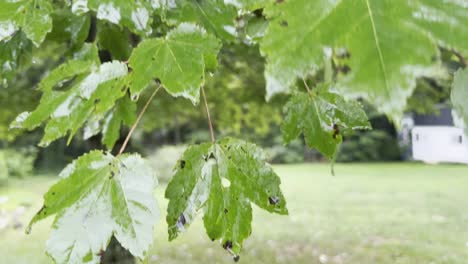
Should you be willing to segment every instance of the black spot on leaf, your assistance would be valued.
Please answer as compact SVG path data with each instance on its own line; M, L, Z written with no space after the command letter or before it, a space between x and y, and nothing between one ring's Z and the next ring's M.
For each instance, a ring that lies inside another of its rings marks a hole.
M238 255L234 255L233 259L236 263L237 262L240 260L240 256Z
M336 139L340 134L340 130L338 125L337 124L333 124L333 139Z
M280 22L280 25L283 27L288 27L288 22L285 20L284 20Z
M186 162L185 160L181 160L180 163L180 168L183 169L185 168Z
M223 248L226 250L231 250L232 248L232 241L227 240L223 245Z
M261 8L259 9L257 9L252 12L254 13L256 17L263 17L263 9Z
M351 68L347 65L342 65L344 66L338 65L336 68L337 72L341 72L346 75L347 74L351 71Z
M272 205L277 205L280 201L281 200L277 197L275 196L271 196L267 199L269 199L269 203Z
M213 153L211 152L209 156L209 159L215 159L215 157Z
M177 222L178 226L179 224L183 226L186 224L186 220L184 214L181 214L178 219Z
M225 208L224 210L224 214L227 214L228 213L228 209Z

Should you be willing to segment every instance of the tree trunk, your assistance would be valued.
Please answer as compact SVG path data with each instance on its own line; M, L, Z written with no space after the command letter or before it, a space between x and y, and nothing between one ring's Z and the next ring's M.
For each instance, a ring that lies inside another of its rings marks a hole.
M112 237L112 238L107 248L103 253L101 257L101 264L134 264L136 263L135 259L131 253L126 249L122 247L115 237Z

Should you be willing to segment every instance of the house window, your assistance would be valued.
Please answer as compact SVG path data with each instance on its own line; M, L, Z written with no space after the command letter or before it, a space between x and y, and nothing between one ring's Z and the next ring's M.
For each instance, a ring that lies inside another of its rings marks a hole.
M416 134L415 137L415 141L419 141L419 134Z
M464 136L460 135L458 137L458 142L459 144L463 144L463 137Z

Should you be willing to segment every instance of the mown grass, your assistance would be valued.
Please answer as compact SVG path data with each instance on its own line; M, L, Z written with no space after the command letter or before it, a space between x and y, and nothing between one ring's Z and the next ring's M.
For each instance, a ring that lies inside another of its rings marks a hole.
M468 166L444 165L435 166L410 163L390 164L336 164L336 177L330 176L330 166L325 164L311 164L276 166L276 170L282 179L282 187L288 202L289 216L271 215L255 208L252 237L246 241L241 257L241 263L420 263L467 263L468 257ZM162 212L162 216L156 227L154 244L150 250L149 263L232 263L232 259L221 247L218 242L211 242L204 233L201 218L174 242L168 243L164 218L167 201L163 199L164 187L155 190ZM52 263L43 252L51 220L36 225L31 235L24 235L24 228L16 229L11 228L0 231L0 263ZM11 182L7 187L0 187L0 196L9 197L9 201L0 205L0 209L11 212L20 205L27 205L26 213L18 219L25 224L42 203L42 194L55 179L50 177L35 177L24 181Z

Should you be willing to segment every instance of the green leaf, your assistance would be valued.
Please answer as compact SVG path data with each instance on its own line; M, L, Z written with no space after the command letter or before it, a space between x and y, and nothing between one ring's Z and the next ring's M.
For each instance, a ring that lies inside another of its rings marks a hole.
M15 76L23 61L31 58L32 48L32 42L26 37L24 33L19 32L11 38L12 39L0 41L0 65L1 69L0 74L0 88L3 86L8 86L8 81Z
M338 1L320 0L316 1L304 0L280 1L267 9L266 13L272 20L261 44L261 49L267 57L268 64L266 70L268 96L284 91L294 84L297 77L303 78L320 67L323 61L324 54L334 54L337 59L337 63L350 68L349 74L340 74L338 86L339 90L348 94L366 98L382 111L397 119L401 116L407 98L411 95L415 85L415 78L424 75L432 75L433 58L439 57L437 45L457 49L464 53L468 53L468 7L464 1L414 0L348 0Z
M241 32L243 33L243 37L247 43L258 43L263 37L267 28L269 23L268 20L263 17L258 17L255 15L250 15L248 16L244 16L243 18L244 22L243 22L245 26L244 27Z
M112 56L112 59L121 60L123 61L128 60L132 49L129 39L129 31L125 29L122 29L117 26L111 24L103 23L99 25L98 37L98 44L101 49L109 51Z
M47 245L47 254L53 258L56 263L100 263L100 252L106 249L112 235L136 257L143 258L153 240L153 226L159 216L157 204L153 192L157 184L157 180L150 167L146 166L143 159L138 155L134 154L115 157L98 151L93 151L79 158L65 168L60 175L62 179L50 188L44 196L44 204L42 208L34 217L29 224L27 232L29 232L33 224L52 215L56 215Z
M38 47L43 41L48 32L50 32L52 28L52 19L50 14L52 8L48 0L26 0L14 1L0 0L0 41L8 39L16 33L20 29L24 32L29 39Z
M468 69L463 69L465 70L460 70L455 73L454 78L453 86L451 96L451 101L454 109L457 113L463 120L465 130L465 134L468 135Z
M225 0L223 1L227 4L231 4L242 10L252 11L254 10L263 8L275 2L275 0Z
M176 0L175 3L177 8L168 9L165 17L169 24L177 25L183 22L197 23L205 28L210 33L214 34L221 39L228 41L234 41L236 36L236 23L237 11L234 6L225 4L223 0L201 0L197 1L187 0Z
M118 139L120 134L119 132L122 123L130 127L136 119L136 104L131 101L128 97L124 97L124 100L119 101L116 105L115 111L110 111L108 115L105 120L102 131L103 131L103 137L102 142L106 145L108 149L112 149L115 143Z
M98 19L107 21L113 24L118 25L126 26L135 32L147 34L151 32L151 17L154 9L152 1L146 0L80 0L78 1L73 1L72 10L76 15L80 15L91 10L95 12Z
M40 145L45 146L49 145L53 141L64 136L70 132L69 141L80 127L92 116L99 120L104 118L105 114L109 112L114 106L116 101L126 94L128 69L124 63L115 61L97 65L95 57L88 60L83 60L79 59L69 61L55 69L39 83L39 87L44 93L38 106L32 113L26 112L19 115L11 127L31 130L43 123L46 123L45 132L44 136L41 141ZM68 90L62 89L69 86Z
M191 100L195 105L199 99L199 89L204 84L205 78L205 72L208 70L214 70L217 64L216 57L221 45L216 38L206 33L203 29L191 24L180 24L177 28L170 32L165 37L154 39L148 39L143 41L134 50L129 60L129 64L133 71L131 75L131 91L133 95L138 94L145 88L155 79L159 79L166 90L173 96L182 96Z
M229 251L237 258L242 246L244 239L250 236L251 230L252 211L251 202L270 212L281 214L287 214L286 201L280 189L280 179L266 162L265 154L256 145L235 139L227 138L213 144L208 143L192 146L187 149L177 164L175 174L168 186L165 195L169 200L167 215L168 231L170 240L174 239L186 226L190 225L200 210L204 211L204 224L208 235L212 240L221 239L222 246Z
M47 35L47 39L49 39L61 43L65 42L79 47L83 44L87 37L89 33L90 25L90 16L75 16L69 8L56 10L52 15L53 21L53 28L51 32Z
M323 89L318 89L311 93L297 93L293 95L285 106L284 110L286 114L282 125L283 141L287 144L298 137L303 132L307 146L315 148L330 159L335 159L338 148L342 141L342 135L356 129L369 129L370 127L366 114L359 103L355 101L347 101L342 97L336 93L327 91Z

